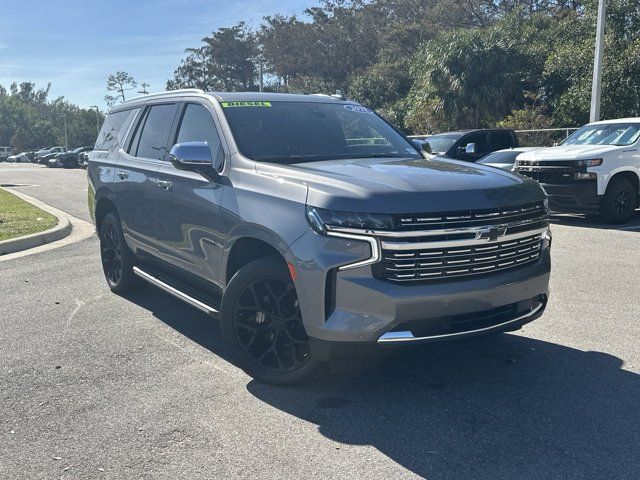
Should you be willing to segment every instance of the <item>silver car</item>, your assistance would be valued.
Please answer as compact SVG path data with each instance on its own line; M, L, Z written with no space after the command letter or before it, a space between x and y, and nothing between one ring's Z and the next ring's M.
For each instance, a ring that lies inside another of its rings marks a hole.
M310 378L335 356L370 354L384 349L518 329L543 314L548 298L551 241L546 195L537 182L487 167L454 160L431 160L376 113L352 101L324 96L256 93L206 93L195 89L144 96L121 104L108 115L89 159L89 209L99 232L101 260L110 290L121 295L146 282L220 320L220 327L234 361L259 381L282 385Z

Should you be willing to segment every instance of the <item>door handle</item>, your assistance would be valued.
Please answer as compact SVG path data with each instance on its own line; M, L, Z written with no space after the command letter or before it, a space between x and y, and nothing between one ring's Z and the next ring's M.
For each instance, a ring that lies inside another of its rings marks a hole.
M125 171L120 170L118 171L117 172L117 176L122 180L124 180L128 178L129 177L129 173Z
M157 183L158 187L162 188L164 190L168 190L171 188L172 184L172 182L163 180L158 180Z

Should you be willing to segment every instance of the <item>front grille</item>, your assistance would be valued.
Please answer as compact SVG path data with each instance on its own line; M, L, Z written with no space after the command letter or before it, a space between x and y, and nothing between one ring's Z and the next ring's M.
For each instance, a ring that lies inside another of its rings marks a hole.
M570 183L574 181L574 173L560 172L550 172L530 171L526 171L518 170L518 174L519 173L535 180L540 183L545 184L563 184Z
M584 172L587 170L575 160L559 160L555 161L543 160L518 160L516 166L516 171L521 174L533 179L541 183L558 184L571 183L575 178L575 174L579 172Z
M467 246L461 246L442 248L433 248L410 250L382 250L382 260L374 269L374 274L380 278L393 282L401 283L430 281L476 275L487 274L503 270L517 268L536 261L539 257L542 244L541 234L537 234L508 241L491 243L485 242Z
M398 231L426 230L461 228L500 223L508 223L526 221L540 217L544 212L543 202L538 202L518 206L495 209L458 211L442 213L423 213L395 215L394 222Z

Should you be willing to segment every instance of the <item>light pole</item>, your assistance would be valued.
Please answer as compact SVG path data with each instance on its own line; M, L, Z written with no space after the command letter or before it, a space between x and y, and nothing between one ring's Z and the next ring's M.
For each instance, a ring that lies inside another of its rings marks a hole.
M258 62L259 86L259 92L263 92L264 84L264 70L263 72L264 60L260 52L257 56L249 57L245 60L252 62L255 69L255 63Z
M601 87L602 73L602 60L604 36L606 8L605 4L606 0L599 0L595 48L592 87L590 115L590 122L594 122L600 120Z
M90 108L95 108L96 112L96 138L98 137L99 133L99 107L96 105L92 105L94 106L90 106Z
M67 117L66 112L63 117L64 119L64 128L65 146L65 151L69 151L68 142L67 121Z

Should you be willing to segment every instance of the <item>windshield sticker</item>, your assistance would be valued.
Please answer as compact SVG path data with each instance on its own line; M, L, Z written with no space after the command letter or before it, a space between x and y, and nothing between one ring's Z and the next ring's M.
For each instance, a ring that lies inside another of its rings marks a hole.
M271 107L271 102L265 101L235 101L231 102L221 102L221 106L224 108L237 107Z
M360 113L371 113L373 112L369 109L365 107L359 105L355 105L347 104L348 105L344 105L344 108L350 111Z

